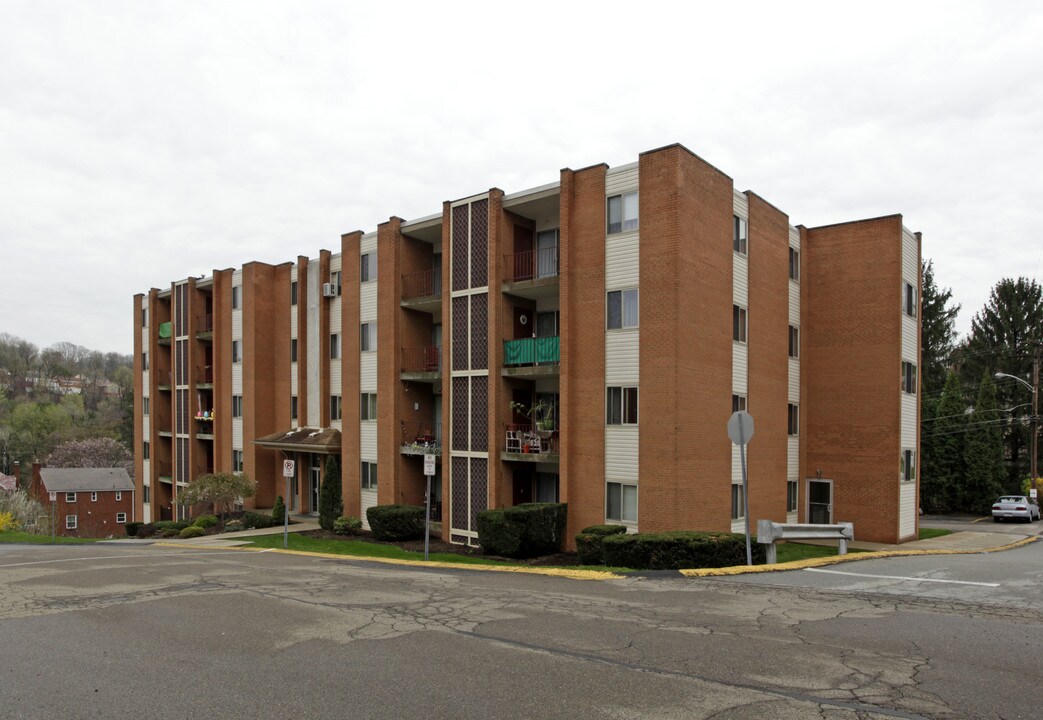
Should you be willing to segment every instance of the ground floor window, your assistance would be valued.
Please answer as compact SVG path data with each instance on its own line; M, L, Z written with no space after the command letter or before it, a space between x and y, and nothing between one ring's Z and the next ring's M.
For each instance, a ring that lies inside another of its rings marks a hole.
M637 505L638 497L637 486L615 482L607 482L606 519L624 522L637 522Z
M743 493L741 484L731 484L731 519L735 520L740 519L745 517L745 507Z
M73 530L77 529L78 520L77 515L66 515L65 520L65 526L67 530Z
M559 475L550 473L536 472L536 502L545 503L557 503L559 496Z
M116 521L119 525L121 523L126 523L127 515L124 511L116 514Z
M360 470L361 486L361 490L377 490L377 464L374 462L362 461Z
M797 496L798 492L798 482L795 480L791 480L787 482L787 512L795 512L797 509L797 504L798 500Z

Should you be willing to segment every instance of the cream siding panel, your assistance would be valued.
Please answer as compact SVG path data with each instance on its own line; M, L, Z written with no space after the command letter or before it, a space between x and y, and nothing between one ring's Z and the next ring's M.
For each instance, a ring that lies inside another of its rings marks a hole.
M733 342L733 381L732 390L734 394L748 395L748 347L746 344Z
M736 533L745 533L745 521L743 517L739 519L731 521L731 532ZM756 527L751 521L751 531L755 531Z
M748 199L745 193L733 189L733 214L748 220Z
M606 385L635 385L639 383L640 351L640 336L637 330L610 331L606 335Z
M360 444L360 457L364 460L375 461L377 456L377 422L373 421L364 421L359 424ZM355 397L354 402L359 402L359 399Z
M787 480L797 480L799 477L799 437L787 436Z
M606 289L610 290L639 286L639 239L637 230L631 232L611 235L606 240Z
M731 479L733 484L740 483L742 478L741 469L741 456L740 447L732 442L731 444L732 458L732 466Z
M800 284L790 281L789 284L789 324L800 327Z
M290 319L290 337L295 338L299 337L298 332L298 325L297 306L291 306Z
M233 449L242 450L244 446L243 418L232 418L232 445Z
M144 503L143 505L142 522L147 523L151 523L152 519L150 503Z
M377 491L371 490L360 490L361 506L361 518L364 529L370 530L366 510L378 504L377 495ZM381 481L379 477L380 470L378 466L378 486Z
M906 538L912 536L915 532L915 524L917 512L916 497L916 482L907 482L902 484L900 491L899 534L899 538Z
M291 391L291 395L298 395L298 363L291 363L291 374L290 379Z
M370 233L363 236L360 241L360 254L364 254L376 251L377 249L377 233Z
M373 393L377 392L377 352L365 352L360 354L360 392L364 392Z
M232 395L239 395L243 394L243 376L242 363L233 363L232 368Z
M798 511L787 512L787 523L793 524L798 522ZM799 506L799 496L798 498L798 508Z
M610 196L626 192L638 190L639 176L638 162L626 165L617 167L608 170L606 177L606 196Z
M903 228L902 251L902 271L903 279L917 287L919 253L917 241L915 235L907 229Z
M608 426L605 432L605 472L607 481L627 481L638 482L639 434L636 426Z
M917 413L916 396L903 393L901 400L901 443L903 448L908 449L916 449L916 427Z
M142 416L142 430L143 436L147 439L150 435L150 416Z
M733 253L733 303L745 307L749 305L749 279L748 256L737 253Z
M243 336L243 325L242 310L234 310L232 313L232 340L241 340Z
M341 431L343 427L342 420L331 420L330 427Z
M918 364L918 328L916 320L902 313L902 359L908 361Z
M788 358L788 402L793 403L799 403L800 385L800 364L798 359L794 358Z
M335 395L337 394L341 394L342 386L342 374L341 359L336 359L330 361L330 393Z
M150 386L150 371L147 370L142 372L142 377L143 397L150 397L148 390Z
M360 321L363 322L377 321L377 282L369 282L361 285L360 290Z
M789 246L794 248L798 250L800 249L800 234L798 229L794 226L789 226Z

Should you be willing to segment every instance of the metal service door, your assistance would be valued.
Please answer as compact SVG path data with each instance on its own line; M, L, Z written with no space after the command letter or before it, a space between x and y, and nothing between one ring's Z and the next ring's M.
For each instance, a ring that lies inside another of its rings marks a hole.
M816 524L832 524L832 480L808 480L808 522Z

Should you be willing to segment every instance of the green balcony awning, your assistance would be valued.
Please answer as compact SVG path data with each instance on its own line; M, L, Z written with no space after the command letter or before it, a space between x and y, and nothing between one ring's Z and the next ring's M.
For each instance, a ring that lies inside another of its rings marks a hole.
M159 332L158 334L159 338L166 339L171 337L172 333L172 323L170 322L159 323Z
M556 336L551 337L524 338L504 342L504 365L547 364L556 364L560 362L560 339Z

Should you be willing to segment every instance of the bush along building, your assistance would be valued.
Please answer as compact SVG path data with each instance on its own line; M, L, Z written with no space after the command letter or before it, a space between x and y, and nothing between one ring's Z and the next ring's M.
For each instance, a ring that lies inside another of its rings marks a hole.
M325 459L334 454L341 460L344 513L362 518L374 504L424 504L423 454L438 455L433 509L447 541L476 545L478 511L536 501L568 502L567 539L587 525L619 523L631 530L741 530L745 513L782 522L853 522L859 539L892 542L915 538L918 520L920 235L905 229L900 214L808 229L752 191L737 192L731 178L679 144L642 153L632 165L561 170L558 182L511 194L495 189L443 204L441 211L413 221L392 217L373 231L346 233L337 250L276 265L254 262L134 296L137 514L146 521L173 517L178 490L205 472L244 471L258 483L249 505L269 508L284 491L283 459L296 460L288 501L294 512L316 512ZM755 417L756 434L749 446L749 509L742 502L738 449L729 442L725 422L739 408Z

